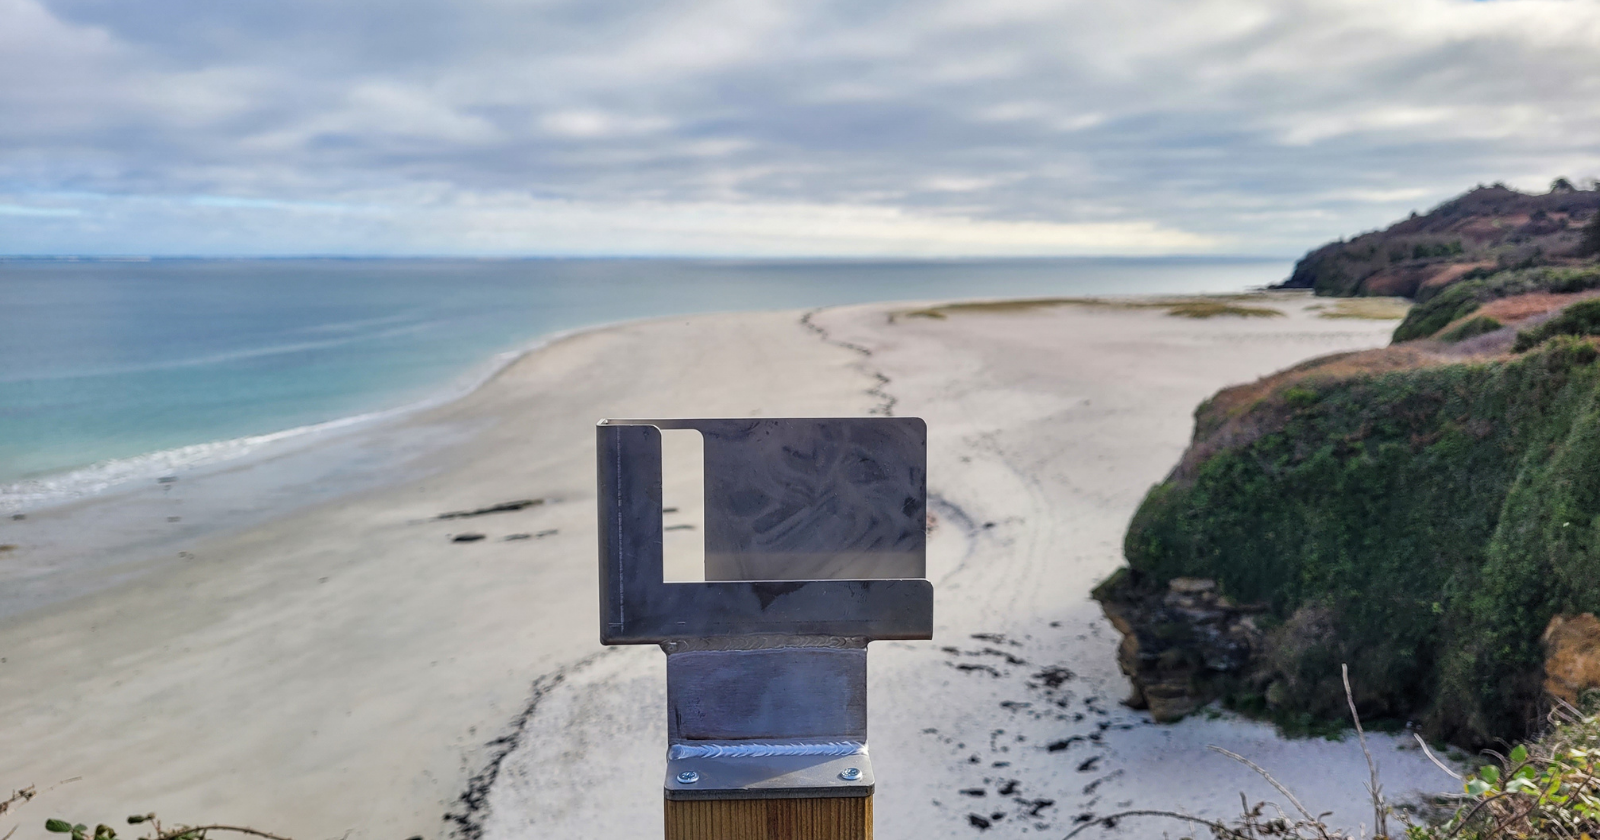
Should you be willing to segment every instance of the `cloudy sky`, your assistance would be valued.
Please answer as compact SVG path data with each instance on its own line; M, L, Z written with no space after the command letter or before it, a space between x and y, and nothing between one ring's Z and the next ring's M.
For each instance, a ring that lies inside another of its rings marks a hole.
M1600 0L1308 0L1296 2L962 0L958 2L599 0L0 0L0 254L683 254L784 255L1296 254L1324 240L1374 227L1485 181L1542 191L1554 176L1600 176Z

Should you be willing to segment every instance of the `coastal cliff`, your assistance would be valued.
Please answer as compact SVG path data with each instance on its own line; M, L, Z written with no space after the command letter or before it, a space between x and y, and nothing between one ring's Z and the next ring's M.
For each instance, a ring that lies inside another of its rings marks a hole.
M1197 408L1191 445L1168 477L1150 491L1130 523L1123 546L1128 565L1094 593L1125 638L1119 662L1135 686L1129 702L1169 721L1210 700L1300 724L1348 716L1338 666L1348 662L1362 715L1418 723L1429 736L1473 746L1530 733L1553 698L1578 706L1600 699L1600 632L1590 614L1600 610L1600 305L1600 263L1573 256L1561 263L1460 276L1413 308L1387 348L1323 357L1215 395Z
M1600 209L1600 188L1578 190L1560 178L1548 193L1536 195L1515 191L1501 184L1479 186L1422 214L1415 214L1384 229L1325 244L1302 257L1281 288L1307 288L1328 296L1398 296L1422 298L1470 275L1514 267L1561 263L1584 255L1586 225Z

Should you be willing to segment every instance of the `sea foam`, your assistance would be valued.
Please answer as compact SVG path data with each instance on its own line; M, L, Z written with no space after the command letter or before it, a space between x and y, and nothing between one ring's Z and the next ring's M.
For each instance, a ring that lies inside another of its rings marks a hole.
M0 484L0 514L10 515L88 498L139 482L154 481L173 474L236 461L289 446L310 444L331 434L353 430L454 401L472 393L523 356L585 329L560 331L534 339L520 348L500 353L465 374L441 392L411 404L258 435L194 444L125 458L104 460L82 468Z

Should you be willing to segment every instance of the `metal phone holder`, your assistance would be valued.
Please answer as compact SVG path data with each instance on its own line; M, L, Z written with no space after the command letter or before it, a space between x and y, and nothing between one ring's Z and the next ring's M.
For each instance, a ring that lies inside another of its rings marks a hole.
M659 644L667 654L668 746L665 794L668 799L750 799L870 796L875 783L867 748L866 645L874 639L932 639L932 584L925 579L926 425L918 418L843 418L835 419L747 419L603 420L597 427L601 640L603 644ZM705 582L663 581L662 430L695 429L703 438Z

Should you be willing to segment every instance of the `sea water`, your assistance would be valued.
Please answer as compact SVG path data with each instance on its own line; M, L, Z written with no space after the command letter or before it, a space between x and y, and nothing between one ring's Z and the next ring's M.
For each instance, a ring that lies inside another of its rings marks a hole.
M1274 259L1061 259L902 261L494 260L318 260L0 260L0 510L19 510L97 491L136 475L237 456L267 441L461 392L485 374L492 361L544 335L613 321L690 313L814 307L887 300L1234 292L1282 280L1290 265Z

